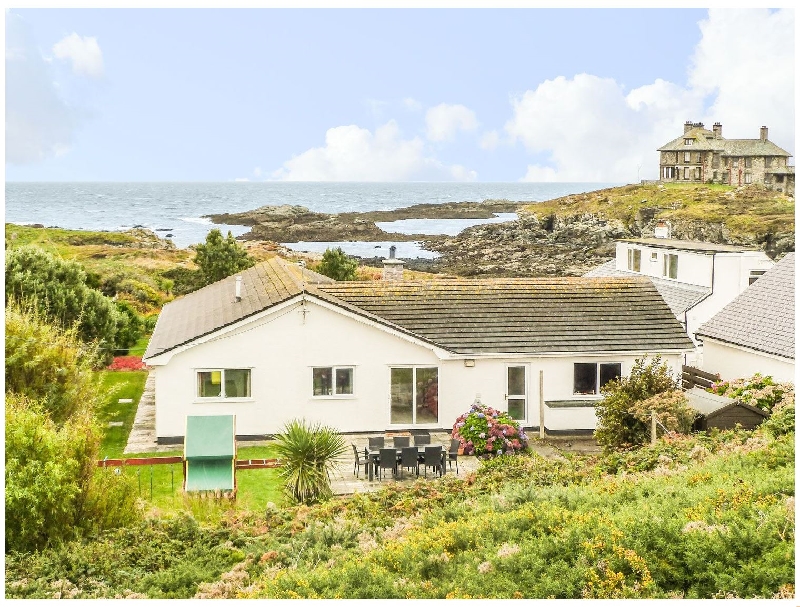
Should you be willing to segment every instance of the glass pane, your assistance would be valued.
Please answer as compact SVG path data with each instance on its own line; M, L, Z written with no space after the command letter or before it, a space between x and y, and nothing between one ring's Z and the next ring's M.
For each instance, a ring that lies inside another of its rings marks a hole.
M508 367L508 372L507 395L522 396L526 395L525 382L525 366L515 366L513 367Z
M198 381L198 396L203 397L217 397L221 395L221 371L205 371L197 373Z
M676 279L677 277L678 259L678 255L667 255L666 258L668 262L668 276L671 278Z
M413 391L413 369L409 368L391 368L391 381L390 422L393 424L412 424Z
M516 399L508 398L508 412L511 417L516 420L525 420L525 399Z
M224 374L225 380L225 396L231 398L250 397L250 369L226 369Z
M335 370L336 382L336 394L346 394L350 395L353 394L353 368L339 368Z
M612 380L617 379L621 376L621 363L602 363L600 366L600 389L602 390L606 383Z
M597 367L596 363L574 363L574 394L596 394Z
M332 368L313 368L313 396L328 395L332 395Z
M416 368L416 424L430 423L434 423L438 421L438 368Z

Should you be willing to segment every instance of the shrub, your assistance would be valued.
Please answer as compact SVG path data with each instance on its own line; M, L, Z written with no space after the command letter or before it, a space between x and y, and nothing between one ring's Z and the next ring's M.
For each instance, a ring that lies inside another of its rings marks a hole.
M98 291L89 287L84 269L78 263L61 259L35 246L23 246L7 252L5 284L7 298L30 302L48 320L63 327L76 326L80 338L85 341L97 341L100 349L109 360L115 347L118 329L124 329L126 324L113 302Z
M344 438L333 428L317 423L310 425L303 420L292 420L285 425L283 431L276 436L278 458L282 461L281 475L284 480L287 494L296 501L302 503L312 503L331 496L330 474L335 466L335 460L345 453L347 447Z
M316 266L316 271L337 281L349 281L356 280L356 271L358 267L358 262L354 259L346 255L340 247L333 249L327 249L323 254L321 262Z
M73 414L60 428L48 415L41 403L16 394L6 394L5 421L5 531L6 551L32 551L76 537L79 533L106 529L130 523L139 516L135 503L136 492L131 477L112 475L95 467L102 433L86 410Z
M792 402L776 406L773 410L773 412L769 419L762 424L762 428L772 436L777 437L795 432L795 404L792 399Z
M649 363L646 357L636 360L628 378L618 378L607 383L602 390L604 397L597 405L595 409L598 421L595 436L598 442L605 450L609 450L643 444L649 437L649 425L634 414L633 409L638 403L656 395L668 392L673 392L679 389L678 380L672 376L667 363L661 360L660 356L655 356ZM674 415L679 419L683 414L677 410ZM664 400L661 405L665 405L670 401Z
M135 344L142 336L143 323L139 316L129 303L122 301L116 301L116 305L119 312L116 329L115 346L116 352L120 354L127 353L128 349Z
M480 403L474 403L468 412L458 417L453 427L452 437L460 440L465 454L481 455L487 453L499 455L518 452L527 447L527 436L519 428L519 424L505 412L499 411Z
M645 400L635 402L628 410L637 420L646 424L650 423L653 410L667 431L685 433L690 431L697 412L688 405L688 400L681 389L657 394Z
M711 392L738 400L743 403L758 407L770 414L778 404L785 402L794 402L794 385L790 383L776 383L771 376L766 376L756 373L752 377L720 382L712 385Z
M142 361L142 356L119 356L114 358L113 362L106 368L111 371L138 371L146 368Z
M83 343L78 337L76 329L65 329L46 323L38 312L25 309L11 300L5 312L5 390L39 401L46 412L57 424L61 424L71 415L82 408L93 409L99 406L102 397L99 385L91 369L97 359L96 347Z
M246 269L254 265L254 261L250 258L245 249L240 246L229 231L227 237L223 238L219 229L212 229L207 236L204 244L197 245L194 261L199 268L204 285L211 284L242 270Z

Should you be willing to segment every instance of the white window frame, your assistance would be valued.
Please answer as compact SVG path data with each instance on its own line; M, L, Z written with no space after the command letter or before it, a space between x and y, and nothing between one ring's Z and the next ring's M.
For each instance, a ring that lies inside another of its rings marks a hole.
M441 369L440 365L432 364L421 364L417 365L401 364L387 364L389 375L389 392L387 402L389 406L388 415L388 422L389 427L394 427L435 428L440 422L440 408L437 404L437 422L432 422L422 423L418 422L416 417L417 401L416 385L417 383L417 371L421 369L436 369L437 391L437 402L441 393L439 389L440 387ZM391 373L393 369L412 369L412 422L391 422Z
M664 253L663 259L662 276L668 279L677 280L678 270L678 255L670 253ZM670 261L673 257L675 260L675 276L673 277L669 276L669 271Z
M621 361L575 361L573 364L573 396L586 397L590 398L595 397L601 394L602 387L600 384L600 367L603 365L619 365L620 372L619 375L621 378L623 365ZM576 364L591 364L595 365L595 391L591 393L583 393L575 392L575 381L574 374Z
M310 367L311 379L311 395L313 399L348 399L356 397L356 380L355 365L315 365ZM314 395L314 369L331 369L331 375L333 394ZM351 375L352 393L337 393L336 376L336 371L340 369L351 369Z
M684 154L684 163L690 163L691 161L691 152L687 151L685 151Z
M253 401L252 376L252 367L216 367L212 368L198 368L194 370L195 388L195 402L210 402L214 401L237 402L244 402ZM248 387L249 395L242 397L231 397L225 395L225 371L248 371ZM216 396L201 396L199 393L199 373L220 372L221 378L220 395Z
M505 398L506 410L510 415L508 403L509 399L522 400L524 401L523 408L523 418L512 418L518 421L523 422L527 420L529 399L528 397L529 385L529 373L528 364L519 364L507 363L505 366L505 373L506 391ZM517 368L521 367L524 371L524 394L512 394L508 393L509 388L508 381L509 368Z
M634 272L641 272L641 249L633 247L628 248L627 263L627 270Z
M690 138L685 138L684 141L684 145L689 146L693 145L694 139Z
M654 251L651 251L650 256L650 261L653 262L657 262L658 260L658 252Z

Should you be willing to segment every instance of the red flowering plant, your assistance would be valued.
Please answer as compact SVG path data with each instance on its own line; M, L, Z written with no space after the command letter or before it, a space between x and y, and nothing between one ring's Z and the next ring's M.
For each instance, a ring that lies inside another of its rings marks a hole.
M509 454L519 452L527 447L527 435L520 430L518 422L511 418L507 412L500 411L479 402L474 402L468 412L457 418L452 431L452 438L461 440L464 455L503 454Z
M119 371L129 371L142 370L146 368L142 361L141 356L134 356L130 355L128 356L120 356L114 357L113 361L107 368L108 370Z

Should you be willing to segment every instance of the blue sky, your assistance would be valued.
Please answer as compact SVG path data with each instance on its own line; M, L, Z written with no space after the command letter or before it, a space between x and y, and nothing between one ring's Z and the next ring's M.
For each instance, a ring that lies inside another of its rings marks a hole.
M770 127L770 139L794 155L794 18L792 10L668 9L530 9L34 9L6 11L6 179L32 181L212 181L285 179L311 181L573 181L628 182L657 176L657 147L680 135L684 121L722 122L726 138L757 138L762 124Z

